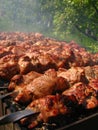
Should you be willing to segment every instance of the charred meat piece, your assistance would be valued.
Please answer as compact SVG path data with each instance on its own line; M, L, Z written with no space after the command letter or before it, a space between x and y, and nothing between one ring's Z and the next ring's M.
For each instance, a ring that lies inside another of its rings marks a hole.
M23 46L23 44L21 45L13 45L6 47L6 49L4 50L8 51L13 54L21 57L22 56L25 54L28 49L24 46L26 45ZM27 43L27 45L28 45L28 44Z
M8 86L8 90L11 91L15 90L16 89L17 90L21 88L22 89L24 85L26 85L33 81L34 79L42 75L43 74L38 73L34 71L32 71L24 75L20 74L18 74L12 77L10 82Z
M38 98L40 99L35 100L28 105L27 109L31 109L36 112L40 112L40 114L34 118L34 116L32 117L33 116L26 118L25 118L21 120L21 124L28 124L28 128L33 128L37 126L38 124L43 122L46 123L49 121L49 118L55 117L55 118L59 115L64 115L66 116L70 111L66 105L65 101L63 96L57 95L49 95L42 98Z
M98 95L98 78L96 79L91 79L89 83L89 84L96 92Z
M90 109L94 108L98 106L98 91L97 93L98 89L98 87L97 85L97 89L94 88L95 85L96 87L96 85L93 81L93 85L92 87L91 83L89 84L85 84L81 82L74 84L72 87L67 90L65 90L62 94L67 96L71 101L75 102L79 105L81 105L86 109ZM97 84L98 85L98 82Z
M15 55L11 54L7 55L1 58L0 61L0 77L4 79L10 80L15 74L19 73L19 68L18 63L17 65L18 59L19 57Z
M8 55L11 54L12 54L12 52L8 50L7 51L4 47L0 47L0 58L4 58L3 57Z
M22 103L30 102L31 101L37 98L40 98L50 94L54 94L59 92L60 93L69 87L67 82L64 78L60 77L57 77L56 71L54 69L50 69L52 70L49 70L50 74L48 72L37 78L36 78L28 84L23 87L16 98L15 97L15 101Z
M30 55L28 52L27 56L28 54L31 60L32 65L32 67L33 65L32 70L42 73L47 70L51 68L53 68L57 70L58 68L57 64L55 63L51 55L47 54L43 54L44 52L43 53L39 53L36 51L34 52Z
M68 60L70 59L72 55L72 51L69 45L68 44L67 45L65 41L64 43L60 42L62 43L58 42L58 46L57 44L54 48L54 45L51 45L51 49L47 52L52 56L52 58L54 61L57 67L57 68L61 68L61 67L65 68L69 68L68 64Z
M90 80L94 79L98 79L98 65L94 65L94 66L79 67L70 67L72 68L65 70L67 69L61 68L57 71L57 73L58 77L62 77L66 79L68 81L69 85L70 86L71 86L78 82L89 83L90 81Z
M20 72L20 74L25 74L33 70L33 66L31 62L31 59L27 56L23 55L25 56L21 56L18 61L19 68Z
M98 65L93 65L95 66L90 66L84 67L85 74L86 78L90 81L92 79L98 79Z
M58 77L63 77L64 78L68 81L69 85L70 86L74 85L76 83L81 81L82 82L87 83L88 82L86 76L85 77L85 72L83 67L71 67L71 68L67 70L61 69L58 70Z
M77 44L73 41L69 43L70 48L71 48L73 53L71 59L69 59L69 64L70 68L72 66L86 66L90 65L90 66L94 65L94 60L93 62L92 56L93 54L89 52L83 47L82 47L78 44Z

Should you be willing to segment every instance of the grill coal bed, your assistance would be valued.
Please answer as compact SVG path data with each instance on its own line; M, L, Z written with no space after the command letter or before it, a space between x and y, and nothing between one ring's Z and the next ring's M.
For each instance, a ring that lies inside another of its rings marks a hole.
M53 123L51 125L51 121L50 120L50 124L43 124L37 128L33 129L36 130L74 130L74 129L76 130L91 129L89 130L98 129L98 123L97 125L98 119L98 108L88 111L84 110L86 111L79 110L81 111L79 113L76 109L77 113L76 115L76 113L73 115L69 117L61 116L57 117L56 125L55 123ZM7 98L9 99L5 99L1 101L0 102L0 116L2 116L16 111L21 110L25 108L25 106L21 106L18 104L14 103L12 98ZM0 129L5 130L28 130L26 126L21 126L19 122L15 122L17 123L11 123L1 126L0 125ZM2 90L1 92L0 90L0 95L3 94L7 93L7 90ZM4 83L0 81L0 85L5 86L7 86L7 83L3 84ZM52 121L53 122L53 118Z

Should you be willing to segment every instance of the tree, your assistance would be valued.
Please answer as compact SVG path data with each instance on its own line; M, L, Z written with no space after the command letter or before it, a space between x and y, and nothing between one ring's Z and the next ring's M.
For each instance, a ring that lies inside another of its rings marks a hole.
M17 31L15 30L24 31L37 31L47 34L45 33L51 34L51 36L63 37L70 34L77 34L77 32L81 33L90 38L96 41L98 41L98 0L22 0L0 0L0 29L2 30L7 28L10 30L12 30Z
M87 36L97 41L98 39L98 1L96 0L80 0L53 0L55 1L49 0L45 0L47 1L41 0L42 6L43 4L42 9L44 13L45 11L46 15L47 16L43 16L49 19L51 16L53 23L51 24L53 24L52 26L54 30L54 32L62 32L62 34L71 33L76 29L80 32L81 32ZM48 14L50 13L52 15L47 15L48 12Z
M12 30L16 31L17 30L22 31L20 30L25 31L35 31L39 29L40 31L40 27L39 23L41 23L40 5L40 4L39 0L22 0L24 1L20 0L0 0L0 14L2 15L0 21L0 23L4 23L3 26L9 25L8 26L10 31ZM7 23L5 22L3 21L7 21ZM1 28L2 30L4 29L2 28Z

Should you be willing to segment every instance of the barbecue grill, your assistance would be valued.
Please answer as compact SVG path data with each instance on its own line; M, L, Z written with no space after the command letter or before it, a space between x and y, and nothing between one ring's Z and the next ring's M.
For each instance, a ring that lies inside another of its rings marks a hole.
M98 122L98 110L96 107L95 109L88 111L84 111L80 114L79 112L79 115L74 115L73 117L69 117L69 119L67 119L67 123L64 122L65 119L66 121L65 117L61 116L59 121L60 124L59 127L56 127L55 124L44 124L33 130L36 130L63 130L71 130L75 129L76 130L91 129L91 130L95 128L96 129L98 129L97 120ZM8 99L4 98L6 99L2 99L2 101L0 101L1 112L0 115L1 116L11 113L21 110L25 108L25 106L21 106L20 104L15 104L17 103L13 102L13 99L11 98L6 98ZM0 129L5 130L28 130L28 129L25 125L25 127L20 124L19 122L14 122L16 123L9 123L2 126L0 126ZM6 88L5 90L0 91L0 94L3 95L7 93L7 92ZM5 84L1 84L3 88L4 87L8 85L6 82Z
M68 70L71 70L69 69L71 67L71 64L73 67L74 65L79 65L81 66L84 65L85 66L90 64L90 66L87 68L86 69L89 70L89 68L93 71L95 72L90 72L91 74L90 76L94 77L93 76L96 76L97 74L96 70L98 66L92 67L94 65L98 64L98 58L97 58L97 55L91 55L94 56L92 59L90 57L88 57L88 60L86 59L86 57L83 59L85 62L82 61L80 63L78 63L78 60L81 60L80 57L82 55L82 50L84 53L87 54L87 56L90 56L90 54L89 53L86 53L85 49L79 47L77 44L74 44L72 43L70 44L72 48L70 49L70 47L67 45L67 43L63 42L60 43L57 41L53 39L46 38L45 40L43 37L41 37L42 39L39 40L42 40L42 44L41 41L40 42L36 40L36 43L35 46L36 48L32 48L35 49L34 52L36 52L36 49L38 50L38 46L40 46L41 45L42 47L41 49L45 49L45 44L47 45L47 50L46 49L44 53L46 53L44 56L47 56L47 57L40 57L40 55L38 55L38 53L34 53L37 54L37 56L39 56L40 58L43 58L41 62L39 59L37 59L37 62L39 62L37 65L37 66L33 66L35 70L35 71L38 70L39 74L41 71L44 71L43 73L41 73L41 76L44 72L49 69L50 67L53 67L55 69L56 72L59 67L62 67L65 72L68 69ZM46 123L42 123L37 126L36 128L34 128L34 130L72 130L75 129L75 130L83 130L83 129L94 129L94 126L96 126L96 129L98 129L97 123L96 123L98 119L98 107L95 107L94 109L87 110L81 107L78 108L76 107L74 110L74 111L78 111L74 113L73 111L72 115L67 115L66 117L65 115L59 115L56 119L55 118L52 118L49 120L49 122ZM3 98L0 100L0 107L1 107L0 115L1 117L10 113L13 113L22 110L26 108L26 106L23 105L21 105L21 103L17 102L16 104L15 100L13 100L14 97L13 96L10 96L8 98ZM19 70L17 69L17 71L15 71L16 70L16 66L14 67L14 65L8 68L7 68L7 66L5 68L6 68L6 71L1 71L5 73L2 74L3 76L2 79L0 80L0 86L2 87L0 88L0 95L3 95L8 94L8 90L7 88L9 84L9 79L11 79L14 75L18 73L19 74ZM21 125L21 123L19 121L17 121L13 123L5 124L6 125L0 126L0 127L2 130L27 130L27 125L25 125L25 126ZM55 51L53 50L51 42L54 42L54 44L56 48L55 48L56 54L55 55L51 55L49 54L48 56L46 52L49 51L49 48L48 48L50 43L50 47L51 47L50 54L51 52ZM22 47L21 48L22 49L19 54L17 54L17 47L13 49L16 55L20 56L23 55L26 50L26 49L24 50ZM62 57L58 57L61 50L63 51L65 48L68 48L66 49L67 53L64 53L64 54L62 53ZM83 79L82 71L81 71L82 69L80 69L80 73L79 73L80 75L78 75L79 76L79 79L82 79L83 81L87 81L85 79ZM29 45L29 44L25 44L26 47L27 47L27 49L31 47L32 43ZM77 48L79 48L81 50L81 55L78 55L79 52L77 51L78 49ZM47 57L50 59L46 60L47 62L42 62L44 58L46 58L47 59ZM17 63L17 58L16 57L13 58L12 60L13 62L14 58L15 58L15 63ZM76 50L75 54L74 51L73 52L69 50L74 50L74 47L77 47L75 48ZM28 69L28 65L26 69L26 71L28 73L28 71L32 71ZM26 59L27 61L30 61L30 59L28 60L28 58L26 57L23 58ZM8 77L9 73L13 74L11 75L11 77ZM8 70L8 75L7 76L5 72ZM22 69L20 69L21 72L22 73L24 74L24 71L22 71ZM32 68L31 62L29 65L31 67L30 69ZM13 69L12 70L13 72L11 73L11 70L10 69L12 67ZM4 53L2 53L1 57L3 54L7 55L7 53L5 54L5 52ZM13 48L13 46L15 47L12 43L11 46ZM70 85L72 85L74 82L71 82ZM59 51L59 45L61 47ZM65 64L66 68L63 68ZM60 79L60 81L65 81L65 80L62 80ZM18 44L18 47L19 47L19 45L20 43L17 43ZM88 74L87 76L90 77L88 76L89 75L88 72L86 72ZM49 72L52 72L50 71L48 72L47 74L49 73L50 74ZM44 39L44 42L43 42L43 39ZM68 51L67 51L67 49L69 49ZM43 69L43 67L46 67ZM62 72L62 69L60 70ZM74 72L77 72L77 71L74 71ZM86 82L86 85L88 82ZM10 48L9 50L12 49ZM57 57L54 56L56 55ZM49 62L47 61L50 60ZM67 77L66 79L69 78ZM56 45L58 45L57 47ZM74 54L74 56L72 54ZM41 56L43 56L42 54ZM97 59L96 61L95 59ZM52 61L52 63L50 61ZM92 63L90 61L92 61ZM19 64L21 66L21 64ZM5 78L7 78L7 80ZM49 81L51 81L50 79ZM94 93L95 91L93 91ZM46 43L43 43L46 42ZM23 43L24 46L24 43ZM65 46L64 46L65 43ZM60 59L60 62L59 62ZM36 64L33 64L36 65ZM72 69L75 70L75 69Z
M80 119L75 121L75 120L72 122L68 124L67 123L64 127L64 123L62 127L58 128L55 129L57 130L71 130L75 129L76 130L91 129L91 130L95 128L96 129L98 129L97 120L98 122L98 110L96 110L88 114L88 116L84 115L80 115L85 117L79 117ZM27 127L25 127L21 126L18 122L16 123L10 123L3 126L0 126L0 130L2 127L2 130L27 130ZM3 109L2 107L3 113L1 114L7 114L12 112L10 111L15 111L16 109L14 105L13 108L9 108L7 104L9 104L8 101L4 101L6 102L2 102L2 105ZM55 127L47 125L45 126L44 124L42 128L38 128L38 130L41 129L45 130L43 129L50 130L54 130L55 128ZM62 122L61 120L60 124Z

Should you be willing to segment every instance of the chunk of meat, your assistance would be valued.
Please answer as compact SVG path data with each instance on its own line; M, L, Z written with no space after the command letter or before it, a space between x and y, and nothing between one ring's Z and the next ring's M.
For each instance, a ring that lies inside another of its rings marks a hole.
M66 79L71 87L73 85L76 83L81 81L82 82L87 82L85 75L85 73L84 68L80 67L71 67L70 69L66 70L63 69L62 71L58 71L58 77L62 77Z
M0 33L0 39L1 37L0 44L0 77L5 79L9 79L9 80L16 74L25 74L31 71L34 71L42 73L47 70L51 68L53 68L56 70L57 70L62 67L63 68L68 69L72 67L77 67L89 66L98 65L98 54L93 54L89 52L84 48L74 42L72 42L68 44L65 42L58 41L55 39L44 37L42 36L40 37L33 33L27 34L17 32L19 33ZM17 63L16 61L13 57L12 55L15 55L13 56L17 57ZM6 62L3 61L3 59L6 59ZM10 61L9 60L8 56L9 58L10 56ZM11 62L12 60L13 62L12 64Z
M66 105L65 101L63 96L57 95L49 95L42 98L38 98L40 99L35 100L28 105L27 108L28 109L30 109L36 112L40 112L35 118L31 116L32 117L25 118L21 120L21 124L26 124L24 123L28 124L28 128L30 128L30 129L35 127L41 122L45 122L45 123L49 121L49 118L56 117L59 115L64 115L66 116L70 111Z
M16 74L19 73L19 68L18 64L17 64L19 56L18 58L17 56L12 54L13 55L10 54L8 55L7 55L1 58L0 61L0 78L6 79L9 80Z
M33 81L34 79L42 75L43 74L38 73L34 71L32 71L24 75L19 74L12 77L10 82L8 86L8 90L11 91L16 90L23 89L24 85L26 85Z
M57 77L56 71L55 70L51 70L50 76L48 72L37 78L36 78L28 84L24 86L24 87L15 99L15 101L22 103L31 102L29 101L33 100L37 98L40 98L50 94L60 93L69 87L67 82L64 78L60 77Z
M92 83L88 84L85 84L81 82L74 84L72 87L67 90L66 90L61 94L68 96L66 97L70 97L68 98L73 101L74 103L75 101L78 105L82 105L82 106L87 109L91 109L97 107L98 105L98 86L96 90L95 88L96 84L95 85L93 80L93 86L92 88Z
M90 66L84 67L85 75L86 77L89 81L93 79L98 79L98 65L93 65L95 66Z
M20 70L20 74L25 74L33 70L33 66L31 62L31 59L27 56L23 55L25 56L21 56L18 61L19 68Z

